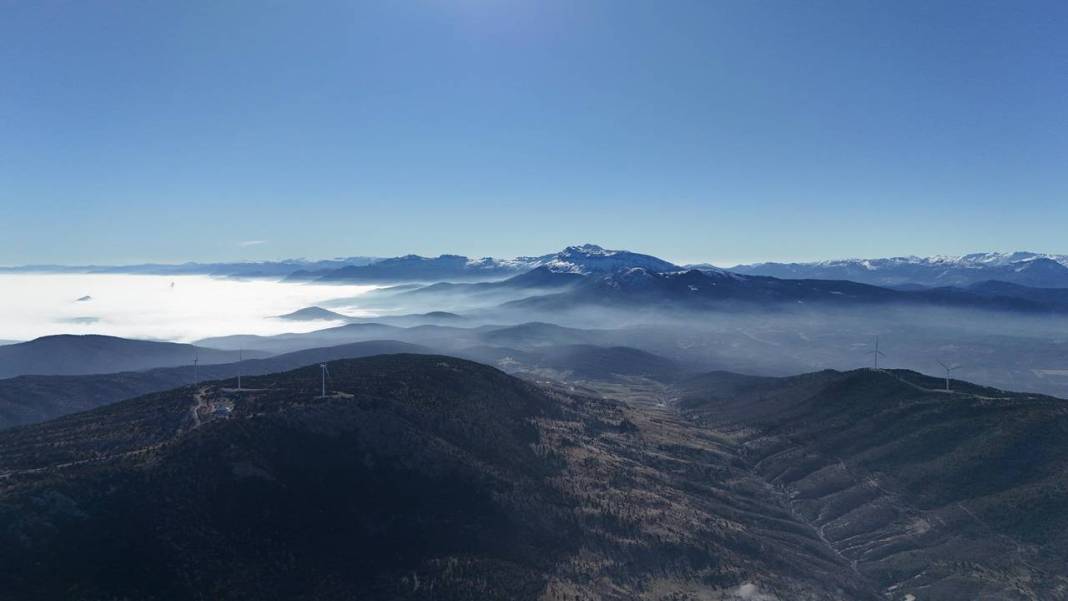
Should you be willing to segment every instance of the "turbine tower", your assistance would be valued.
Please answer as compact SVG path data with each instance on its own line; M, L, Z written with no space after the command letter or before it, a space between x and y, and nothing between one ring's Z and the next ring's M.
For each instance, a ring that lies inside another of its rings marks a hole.
M955 365L951 366L941 361L937 361L945 371L945 390L950 392L950 378L951 372L960 368L960 365Z
M198 373L198 364L199 360L198 353L195 353L193 365L194 377L194 389L198 386L199 382Z
M326 398L326 389L325 387L326 383L326 379L328 375L328 369L326 363L320 363L322 381L321 396L318 398Z
M237 377L237 390L240 391L242 390L241 373L241 369L240 365L243 360L243 349L239 349L239 361L237 366L238 370Z
M873 355L874 361L874 369L879 370L878 364L880 355L884 357L887 356L879 350L879 337L875 335L874 340L874 350L867 353Z

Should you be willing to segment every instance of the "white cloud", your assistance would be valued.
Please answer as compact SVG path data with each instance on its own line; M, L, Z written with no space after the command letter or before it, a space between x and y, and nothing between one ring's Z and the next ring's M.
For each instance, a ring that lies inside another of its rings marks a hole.
M248 247L262 245L269 243L265 240L248 240L244 241L238 242L238 245L242 247Z

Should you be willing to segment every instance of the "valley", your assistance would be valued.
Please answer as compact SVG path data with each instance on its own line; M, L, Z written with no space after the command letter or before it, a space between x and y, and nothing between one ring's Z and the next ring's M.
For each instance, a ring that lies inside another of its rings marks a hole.
M0 348L0 484L0 585L20 599L283 599L336 600L352 598L706 601L1027 600L1066 599L1068 410L1068 385L1059 368L1068 322L1058 315L1062 290L993 283L968 288L900 290L841 281L776 279L712 269L687 270L654 257L586 245L509 264L406 258L343 270L344 278L378 282L376 289L262 317L296 327L283 333L233 333L176 343L101 336L48 336ZM392 268L427 275L444 268L465 275L455 282L388 281ZM883 369L869 369L876 335ZM943 363L952 366L952 380L932 377ZM345 313L353 301L376 316Z
M219 381L152 395L0 434L0 518L7 526L5 565L26 567L0 573L6 590L23 591L26 599L44 598L33 569L56 570L58 587L90 573L96 587L67 596L138 595L137 581L109 579L100 569L124 562L123 528L113 545L93 538L113 529L117 511L165 528L137 545L169 599L220 587L269 599L329 568L330 562L277 564L308 535L375 576L373 582L330 579L308 597L329 600L372 589L400 598L467 598L476 580L484 598L578 599L735 599L752 590L771 599L961 599L1060 599L1066 584L1058 569L1066 556L1062 473L1068 410L1061 400L994 391L957 382L958 391L942 392L938 381L905 371L820 372L792 378L766 378L711 372L666 385L643 376L596 375L587 379L550 379L550 373L528 374L531 384L466 360L433 355L385 355L331 362L327 398L318 398L318 367L246 378L246 392ZM405 519L451 542L442 546L427 540L383 564L362 554L384 536L405 538ZM1045 459L1022 472L1006 463L1001 480L988 480L989 457L1033 457L1038 447ZM105 552L90 563L81 558L54 556L74 533ZM416 499L459 504L434 509L401 503L400 473L405 487L421 487ZM468 483L470 500L437 479L446 472ZM393 506L385 531L377 533L369 516ZM1020 514L1015 507L1044 499L1046 510ZM250 565L242 547L267 544ZM142 506L136 498L168 498L166 506ZM257 531L278 533L283 537L257 543ZM451 531L466 522L473 531Z
M95 2L0 2L0 601L1068 601L1068 169L1068 2L685 2L539 1Z

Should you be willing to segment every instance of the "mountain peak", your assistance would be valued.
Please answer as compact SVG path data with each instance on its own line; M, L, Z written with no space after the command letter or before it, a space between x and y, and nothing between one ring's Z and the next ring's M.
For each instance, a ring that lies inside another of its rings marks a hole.
M601 256L610 256L622 251L608 250L598 245L589 243L580 245L573 245L566 247L559 255L565 255Z
M587 244L569 246L557 253L535 258L531 262L532 267L546 266L552 271L577 273L586 275L593 274L613 273L634 268L641 268L655 273L680 270L678 266L653 256L622 250L613 250L587 243Z

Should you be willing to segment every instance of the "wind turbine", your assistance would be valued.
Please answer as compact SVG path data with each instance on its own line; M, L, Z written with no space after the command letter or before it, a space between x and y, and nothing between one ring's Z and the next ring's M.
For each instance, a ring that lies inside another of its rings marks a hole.
M939 360L938 362L945 371L945 390L950 392L950 375L952 371L956 370L961 368L963 366L957 365L950 366Z
M198 364L199 360L198 353L195 353L193 365L194 369L194 389L198 386L199 382L198 373Z
M241 375L241 371L240 365L243 360L243 349L239 349L239 360L237 368L238 368L237 379L237 390L240 391L242 390Z
M322 395L318 398L326 398L326 389L325 387L326 383L326 379L328 375L328 369L326 363L321 363L320 365L322 376Z
M875 335L874 340L874 350L867 353L873 355L874 359L874 369L878 370L878 361L880 356L887 356L879 350L879 337Z

